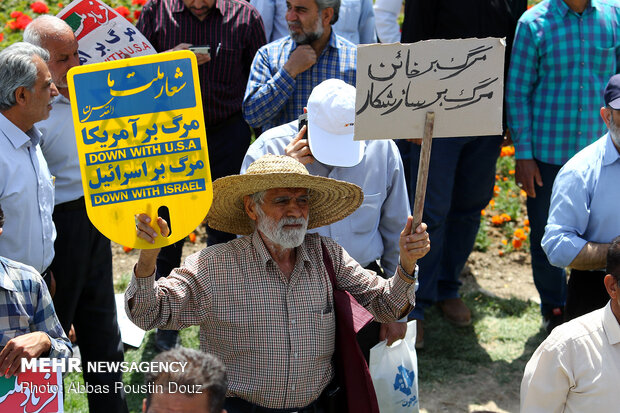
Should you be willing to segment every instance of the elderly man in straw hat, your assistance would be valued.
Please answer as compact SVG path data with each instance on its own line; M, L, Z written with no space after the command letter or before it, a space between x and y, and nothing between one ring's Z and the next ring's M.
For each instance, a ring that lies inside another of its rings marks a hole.
M414 301L417 261L431 249L425 223L412 232L412 216L408 220L399 238L400 260L396 277L384 279L363 268L332 240L317 234L307 234L307 229L330 224L351 214L362 202L363 194L357 185L324 177L311 176L302 164L288 156L265 155L250 165L245 174L220 178L214 182L214 201L207 218L211 227L245 236L226 243L209 247L187 258L185 264L165 278L154 280L157 249L142 250L126 294L126 307L130 318L143 329L161 328L178 329L193 325L201 325L200 348L214 354L226 364L229 378L226 409L230 412L247 411L323 411L320 397L335 373L331 361L334 348L335 324L332 288L323 259L323 246L331 257L338 287L348 291L381 322L395 321L408 312ZM152 243L155 237L169 234L167 223L159 217L154 223L143 213L137 216L137 235Z

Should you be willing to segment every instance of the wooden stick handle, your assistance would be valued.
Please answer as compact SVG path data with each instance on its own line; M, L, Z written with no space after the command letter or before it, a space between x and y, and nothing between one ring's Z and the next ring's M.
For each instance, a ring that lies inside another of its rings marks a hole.
M424 133L422 141L417 179L416 190L413 209L413 224L412 231L415 231L422 221L423 212L429 167L435 114L429 111L426 114Z

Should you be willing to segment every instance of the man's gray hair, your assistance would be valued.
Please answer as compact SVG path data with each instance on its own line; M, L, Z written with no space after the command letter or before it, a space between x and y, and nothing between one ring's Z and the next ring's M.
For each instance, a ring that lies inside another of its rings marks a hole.
M185 386L195 388L199 384L201 393L206 393L208 397L208 412L217 413L223 411L228 382L224 364L214 355L193 349L178 347L158 355L151 361L165 363L178 362L187 363L183 369L178 369L174 373L171 368L169 371L146 372L145 381L147 385L162 385L165 394L170 382L180 386ZM147 413L152 401L152 393L146 393Z
M49 58L49 53L44 49L38 46L24 42L17 42L7 47L0 52L0 110L8 110L16 104L15 91L20 87L25 87L32 91L37 78L37 68L33 59L34 55L40 57L43 61L47 62Z
M339 11L341 3L341 0L315 0L320 12L322 9L329 8L329 7L333 8L334 12L333 16L330 22L330 26L336 23L338 19L339 15Z
M257 192L253 194L250 195L250 197L254 203L258 206L260 206L264 203L264 199L266 192L267 191L260 191L262 192Z
M73 31L71 27L63 20L53 15L42 15L33 20L25 29L23 35L23 41L42 47L42 38L53 38L61 35L64 31L69 30Z

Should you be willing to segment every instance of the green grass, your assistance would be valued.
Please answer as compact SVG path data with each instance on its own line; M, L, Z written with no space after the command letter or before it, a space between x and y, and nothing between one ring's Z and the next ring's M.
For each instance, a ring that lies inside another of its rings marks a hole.
M420 385L422 389L430 387L435 383L454 383L482 369L490 371L497 379L499 383L508 383L521 376L524 368L532 353L544 338L546 334L540 329L541 323L538 305L531 302L517 299L504 299L488 296L481 293L470 293L462 297L472 311L473 321L472 325L467 327L454 327L444 319L437 308L432 308L425 312L424 330L425 334L425 349L418 352L419 374Z

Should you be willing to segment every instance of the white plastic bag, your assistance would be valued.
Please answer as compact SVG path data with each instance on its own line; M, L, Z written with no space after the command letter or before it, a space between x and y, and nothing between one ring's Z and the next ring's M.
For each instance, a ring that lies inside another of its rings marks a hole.
M416 330L416 321L409 321L405 338L397 341L388 348L386 339L370 349L370 359L369 368L381 413L419 413L417 355L415 350Z

